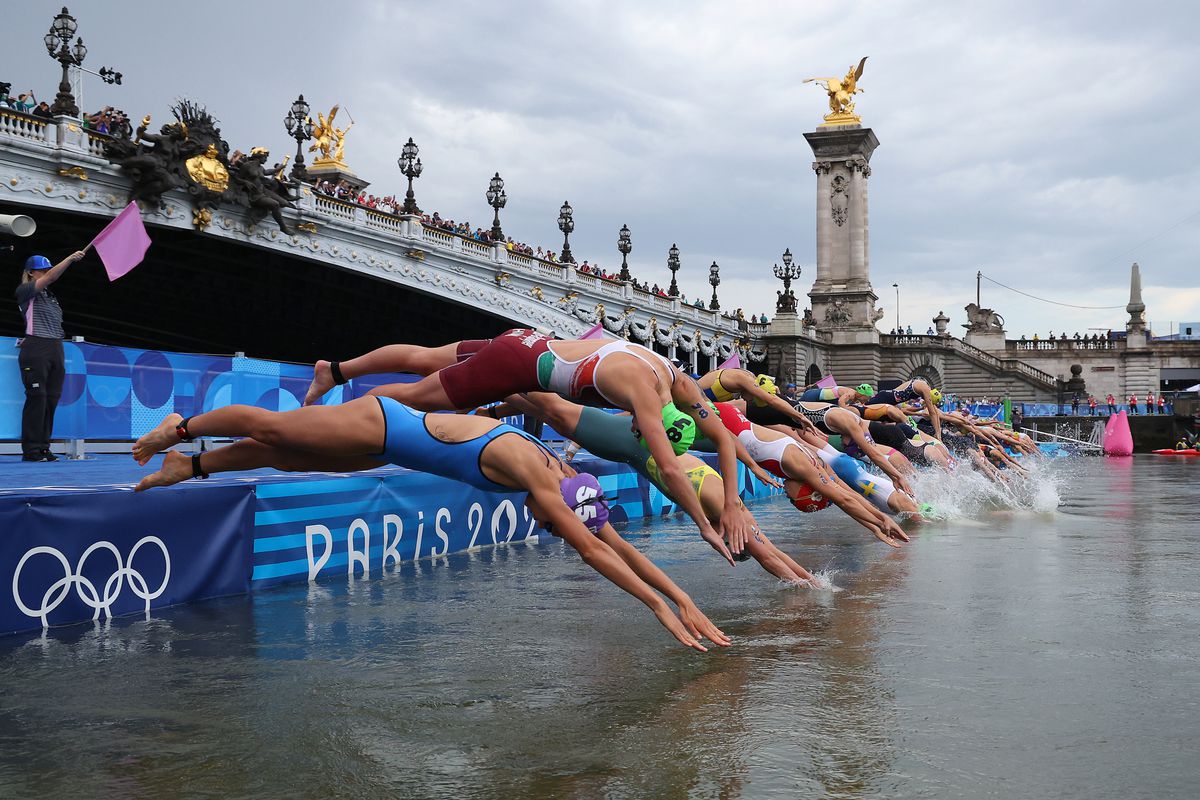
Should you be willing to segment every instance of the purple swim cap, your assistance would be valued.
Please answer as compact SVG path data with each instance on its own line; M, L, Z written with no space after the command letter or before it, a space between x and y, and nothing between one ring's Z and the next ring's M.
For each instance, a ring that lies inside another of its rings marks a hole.
M591 532L597 533L609 519L609 509L598 481L592 474L580 473L576 476L564 478L560 484L560 491L565 502Z

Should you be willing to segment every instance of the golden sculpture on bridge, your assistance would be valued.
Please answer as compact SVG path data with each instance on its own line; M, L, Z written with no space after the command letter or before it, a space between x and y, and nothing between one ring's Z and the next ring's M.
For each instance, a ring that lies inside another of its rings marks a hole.
M844 77L816 77L804 79L803 83L816 82L826 90L829 100L830 113L824 116L824 121L820 127L839 125L861 125L861 119L854 111L853 95L864 91L856 85L862 75L867 58L865 55L855 68L852 64Z
M314 162L314 166L325 165L336 165L344 167L344 136L354 124L352 117L349 124L344 128L339 128L334 125L334 120L341 106L335 104L331 109L327 117L318 111L318 120L313 127L313 144L308 148L309 152L319 151L319 155Z

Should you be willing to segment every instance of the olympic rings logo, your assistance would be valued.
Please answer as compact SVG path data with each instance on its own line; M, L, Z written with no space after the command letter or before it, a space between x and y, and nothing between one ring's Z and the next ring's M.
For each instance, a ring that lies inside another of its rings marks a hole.
M145 611L149 613L151 601L162 595L170 579L170 557L164 542L156 536L146 536L133 545L126 563L116 545L106 541L95 542L84 551L73 570L69 561L63 553L53 547L39 546L28 550L18 563L14 572L12 584L13 598L24 615L40 619L44 628L49 628L48 615L64 602L74 586L81 601L94 609L92 620L98 619L102 610L107 618L112 618L111 607L120 595L127 579L131 591L145 602ZM19 585L21 573L27 561L42 554L54 557L61 565L65 575L47 588L37 609L27 606L20 595ZM133 565L137 553L145 544L155 544L161 552L164 566L162 582L154 591L150 591L145 578ZM116 563L116 569L106 581L101 593L91 580L84 576L84 566L88 558L97 550L106 550L112 553Z

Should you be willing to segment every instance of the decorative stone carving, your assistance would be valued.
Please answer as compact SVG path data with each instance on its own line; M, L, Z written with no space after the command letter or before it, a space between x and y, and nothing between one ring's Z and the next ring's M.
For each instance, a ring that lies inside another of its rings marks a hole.
M847 179L841 175L837 175L832 178L830 195L831 209L831 215L834 223L840 227L846 223L848 215L848 206L849 200L847 190Z
M853 316L850 310L846 306L846 302L841 298L834 298L830 304L826 307L825 318L825 322L835 326L843 326L848 325L851 321Z
M980 307L974 303L970 303L965 308L969 322L963 325L969 332L992 332L1004 330L1004 321L1002 316L998 314L992 309Z

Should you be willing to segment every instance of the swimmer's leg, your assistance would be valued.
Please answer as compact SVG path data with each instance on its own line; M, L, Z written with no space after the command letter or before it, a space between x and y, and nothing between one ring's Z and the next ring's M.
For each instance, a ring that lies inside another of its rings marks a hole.
M433 348L402 344L384 346L364 355L339 363L340 374L347 381L365 375L395 372L411 373L426 376L444 367L456 363L459 342ZM314 365L314 377L306 394L303 405L311 405L336 385L329 361L319 360Z
M390 384L372 389L368 394L391 398L419 411L459 410L447 396L440 379L439 374L436 372L413 383Z
M136 487L136 491L175 484L194 477L234 471L245 471L266 468L292 472L311 471L336 472L354 472L374 468L385 463L372 456L327 456L270 446L252 439L243 439L233 444L189 457L176 451L168 451L159 470L143 478Z
M364 397L336 406L311 406L285 412L274 412L252 406L232 405L192 417L187 424L187 432L191 437L208 436L249 437L265 444L325 455L338 456L370 455L380 453L384 447L385 424L382 412L376 398ZM138 439L133 448L133 458L143 466L153 455L183 441L175 427L183 421L179 414L170 414L154 429Z

